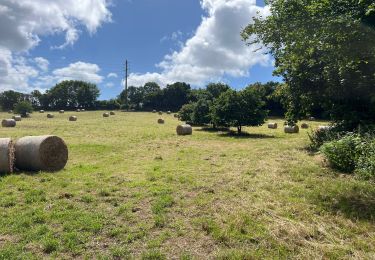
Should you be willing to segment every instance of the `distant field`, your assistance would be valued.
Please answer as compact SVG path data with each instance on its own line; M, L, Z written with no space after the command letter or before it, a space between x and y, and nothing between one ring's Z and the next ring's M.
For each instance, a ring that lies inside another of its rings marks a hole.
M163 126L156 124L159 115L148 113L129 113L119 112L109 118L102 118L103 111L93 112L55 114L55 119L47 119L45 114L33 113L31 118L18 122L17 128L0 128L0 136L17 138L27 135L39 135L52 134L62 137L69 146L69 160L65 170L55 173L20 173L0 177L0 259L25 258L86 258L107 259L132 258L155 259L207 259L298 258L342 258L375 259L375 185L334 172L325 166L320 156L311 156L305 148L308 143L307 130L301 130L300 134L287 135L282 132L282 120L277 120L280 129L270 130L265 126L243 129L250 135L237 137L224 132L203 131L200 127L194 128L193 136L176 136L175 131L178 121L171 115L162 115L166 122ZM78 122L69 122L67 118L73 114L78 116ZM0 113L0 118L7 118L10 114ZM314 127L323 122L313 122Z

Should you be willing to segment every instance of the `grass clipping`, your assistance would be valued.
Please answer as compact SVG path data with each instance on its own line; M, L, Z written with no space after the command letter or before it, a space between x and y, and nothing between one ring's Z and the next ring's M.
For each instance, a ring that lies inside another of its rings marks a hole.
M68 158L68 149L64 141L60 138L56 136L46 135L48 136L29 136L21 138L16 141L15 146L16 168L27 171L47 171L51 172L58 171L64 168L67 162Z
M14 162L15 158L14 151L14 145L11 139L9 138L0 138L0 173L12 173L14 168Z

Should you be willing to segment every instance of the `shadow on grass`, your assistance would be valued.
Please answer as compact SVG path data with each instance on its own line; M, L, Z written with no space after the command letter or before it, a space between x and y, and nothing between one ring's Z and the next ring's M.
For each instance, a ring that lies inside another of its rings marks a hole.
M255 134L244 132L243 132L239 134L237 132L233 131L228 131L230 132L222 133L218 134L219 137L228 137L242 139L263 139L274 138L276 137L272 135L260 134Z
M223 127L219 128L215 128L202 126L200 129L196 129L195 131L213 132L215 133L220 132L228 132L230 131L229 128L225 128Z

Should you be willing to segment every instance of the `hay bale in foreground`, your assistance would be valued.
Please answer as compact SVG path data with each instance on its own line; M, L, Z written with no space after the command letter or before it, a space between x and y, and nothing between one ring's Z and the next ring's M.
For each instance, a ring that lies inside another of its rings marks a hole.
M47 118L54 118L54 114L48 113L47 116Z
M60 110L59 113L62 114L66 112L64 110Z
M271 129L277 129L278 128L278 124L276 123L268 123L268 128Z
M38 111L41 113L42 113L46 112L43 110Z
M48 136L29 136L21 138L15 142L15 154L16 160L15 164L17 169L28 171L58 171L64 168L68 160L68 149L64 141L60 138L56 136L46 135Z
M287 125L284 127L284 132L287 133L299 133L299 129L298 125L291 126Z
M103 117L109 117L111 115L108 113L103 113Z
M166 122L162 119L158 119L157 123L158 121L158 124L164 124Z
M185 124L183 125L178 125L176 129L177 135L191 135L192 133L192 129L191 125Z
M22 119L23 118L19 115L14 115L16 116L12 116L12 120L13 119L16 121L21 121Z
M3 119L1 125L2 123L2 127L15 127L16 125L16 121L13 119Z
M302 123L301 126L302 129L308 129L309 127L310 126L306 123Z
M110 115L115 115L115 112L114 111L110 111Z
M11 139L9 138L0 138L0 173L12 173L14 168L14 161L15 157L14 156L14 145Z
M77 117L75 116L70 116L69 119L69 121L77 121Z

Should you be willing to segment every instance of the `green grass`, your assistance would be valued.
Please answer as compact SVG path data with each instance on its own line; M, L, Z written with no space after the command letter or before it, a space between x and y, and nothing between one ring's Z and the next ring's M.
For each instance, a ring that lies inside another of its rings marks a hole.
M264 126L244 129L249 135L238 136L196 127L192 136L177 136L174 129L179 122L170 115L161 116L167 121L164 125L157 124L158 115L150 113L119 113L109 118L102 118L102 112L92 112L55 114L55 119L47 119L45 114L34 113L31 118L18 122L17 128L0 128L0 136L17 138L27 135L39 135L52 134L62 137L69 147L69 161L65 169L56 173L20 173L0 176L0 259L22 258L33 259L45 258L150 259L178 258L183 259L269 259L352 258L375 259L375 185L358 180L352 176L335 172L325 166L320 155L311 155L305 148L308 143L307 130L301 130L300 134L283 134L282 127L273 131ZM73 114L78 116L78 122L69 122L68 117ZM0 118L7 118L8 114L0 113ZM312 122L314 128L323 122ZM282 120L276 121L282 126Z

